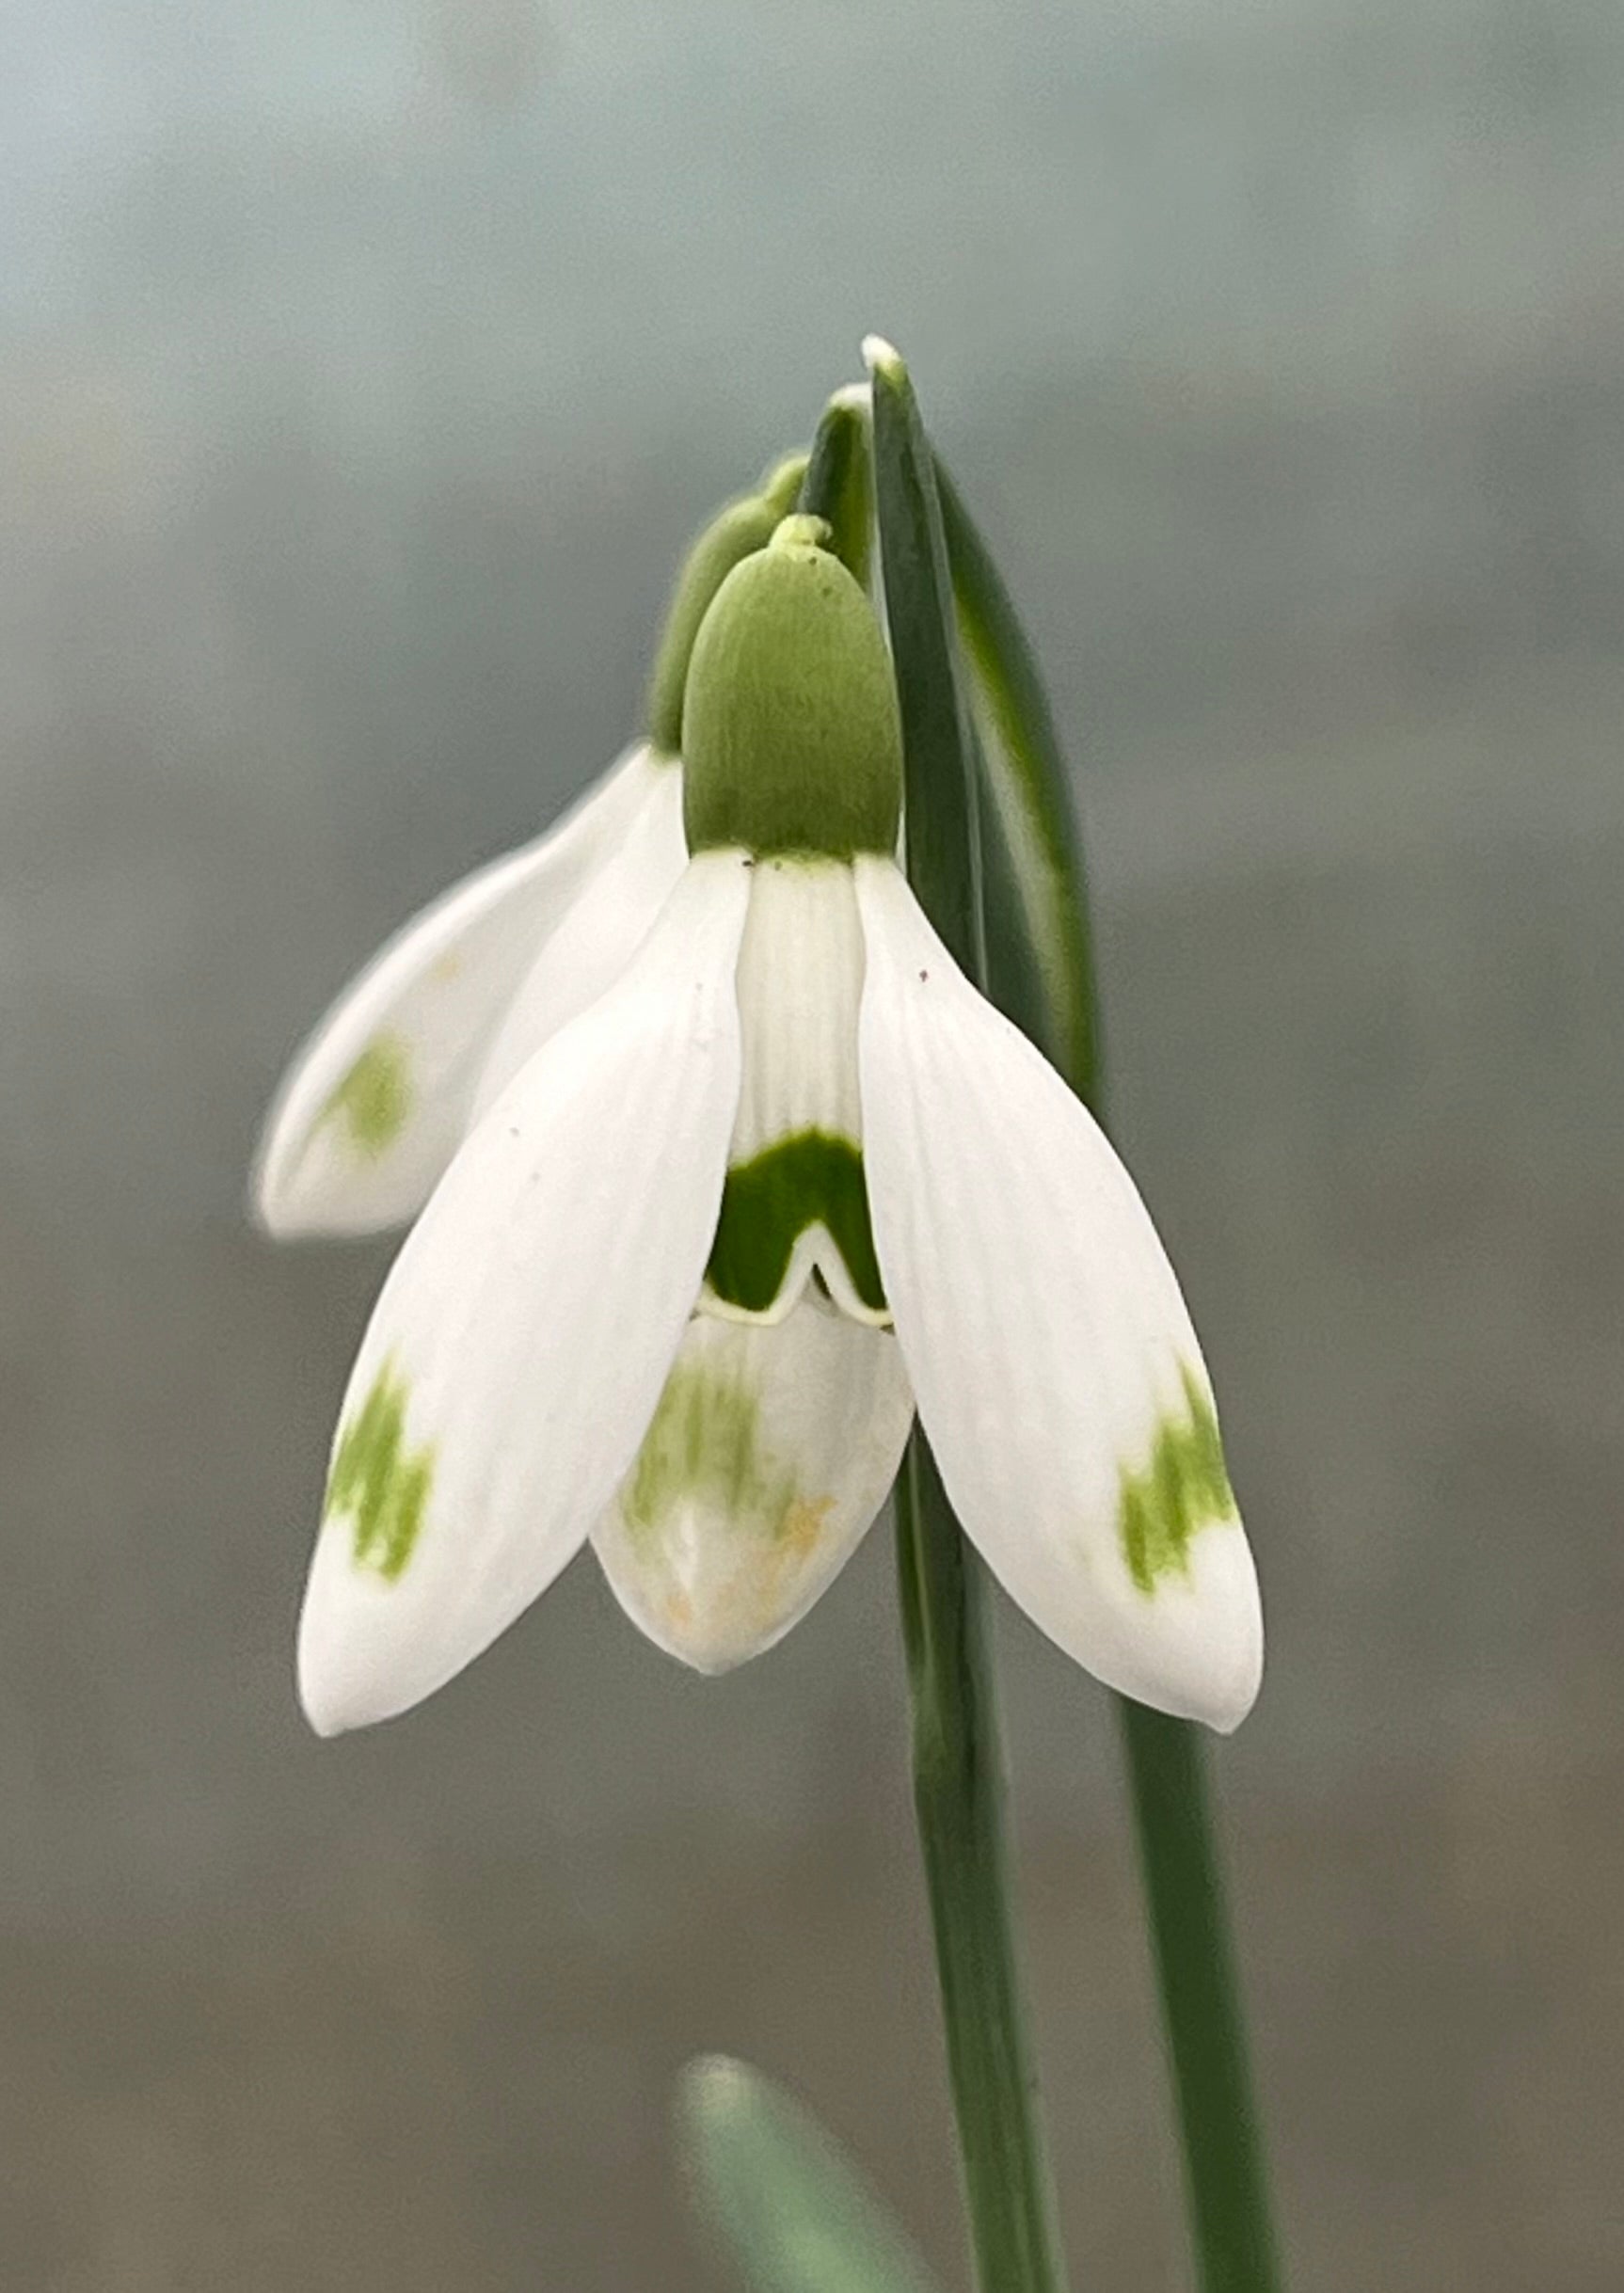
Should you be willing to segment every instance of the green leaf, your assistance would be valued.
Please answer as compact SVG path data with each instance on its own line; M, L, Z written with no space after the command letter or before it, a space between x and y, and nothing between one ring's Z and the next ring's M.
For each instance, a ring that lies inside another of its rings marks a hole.
M985 791L989 854L996 844L999 871L1019 900L1019 928L1010 931L1002 961L995 960L996 999L1091 1104L1099 1090L1099 1032L1081 845L1073 805L1070 777L1035 656L995 564L939 458L936 479ZM989 929L1006 902L988 899ZM1018 975L1021 962L1035 967L1036 977Z
M904 756L904 832L908 875L928 915L962 968L979 986L986 980L979 802L973 769L974 737L958 668L954 606L933 460L906 367L891 345L872 339L864 347L871 372L876 503L886 613L897 677Z
M678 2128L689 2175L700 2207L754 2293L934 2293L933 2282L905 2234L884 2210L851 2160L808 2111L758 2072L733 2059L717 2056L695 2061L685 2069L677 2093Z
M860 390L837 392L828 404L816 433L798 503L801 512L822 518L831 528L832 547L860 584L868 586L872 518L872 470L866 402Z

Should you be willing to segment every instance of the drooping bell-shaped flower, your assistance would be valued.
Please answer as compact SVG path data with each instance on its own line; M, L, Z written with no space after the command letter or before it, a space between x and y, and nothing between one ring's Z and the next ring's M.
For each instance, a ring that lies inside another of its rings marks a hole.
M890 663L868 601L808 519L790 518L724 582L693 645L683 726L688 867L617 983L521 1066L459 1150L385 1283L347 1393L300 1633L301 1689L314 1725L328 1731L396 1713L446 1681L506 1627L590 1537L625 1608L661 1646L709 1670L768 1647L817 1599L885 1500L916 1401L954 1507L997 1578L1048 1635L1107 1682L1162 1709L1233 1728L1256 1695L1263 1648L1256 1580L1224 1468L1208 1378L1176 1282L1133 1184L1091 1119L1043 1058L959 972L896 868L901 756Z
M682 703L692 645L705 613L728 571L765 543L797 491L806 460L796 454L770 471L759 492L726 505L693 545L675 588L650 685L647 732L543 836L470 874L409 921L340 995L291 1062L264 1127L252 1188L258 1218L275 1235L361 1234L406 1221L421 1209L470 1124L538 1046L616 979L655 918L686 863L679 760Z

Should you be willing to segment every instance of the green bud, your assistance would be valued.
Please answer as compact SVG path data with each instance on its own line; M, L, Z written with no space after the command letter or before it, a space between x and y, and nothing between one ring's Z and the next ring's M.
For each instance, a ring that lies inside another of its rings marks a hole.
M691 851L739 845L756 854L812 854L849 859L855 852L895 852L901 801L900 727L889 656L863 588L826 546L830 529L817 518L792 516L778 525L770 544L727 574L693 644L682 725L685 825Z
M785 511L793 505L805 472L806 454L800 453L784 457L765 474L758 491L729 502L693 542L675 584L650 681L647 707L647 735L655 749L672 756L680 751L684 690L695 636L708 610L728 574L748 556L765 547Z

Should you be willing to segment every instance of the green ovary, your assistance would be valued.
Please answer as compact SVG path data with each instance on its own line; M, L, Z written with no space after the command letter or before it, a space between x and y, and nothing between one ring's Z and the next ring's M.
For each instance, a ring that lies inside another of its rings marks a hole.
M710 1286L720 1299L748 1313L767 1313L780 1293L797 1239L810 1225L823 1223L838 1249L859 1299L874 1313L884 1313L886 1303L875 1250L860 1149L849 1139L809 1129L784 1139L728 1171L708 1272Z
M411 1112L412 1095L408 1047L401 1037L383 1033L363 1051L328 1097L319 1119L321 1124L341 1123L356 1152L365 1160L376 1160L396 1141Z
M854 852L895 852L902 792L901 726L889 655L872 606L846 566L821 545L830 537L821 520L790 516L776 529L771 544L737 564L717 590L693 638L682 704L685 830L692 852L739 846L760 857L772 854L851 857Z
M793 1474L762 1450L757 1397L736 1373L720 1372L697 1361L678 1363L670 1377L621 1500L624 1518L636 1542L653 1539L679 1506L693 1502L770 1540L777 1537L795 1518L797 1490Z
M1187 1367L1181 1372L1186 1408L1184 1414L1164 1416L1157 1428L1149 1463L1141 1473L1122 1472L1118 1529L1124 1557L1134 1583L1144 1595L1153 1595L1161 1578L1172 1574L1188 1578L1188 1545L1203 1526L1234 1521L1237 1516L1212 1402Z
M386 1361L361 1408L342 1429L327 1485L323 1521L348 1514L353 1520L355 1564L373 1569L391 1584L399 1580L409 1561L423 1521L434 1472L433 1444L407 1452L405 1425L408 1389Z

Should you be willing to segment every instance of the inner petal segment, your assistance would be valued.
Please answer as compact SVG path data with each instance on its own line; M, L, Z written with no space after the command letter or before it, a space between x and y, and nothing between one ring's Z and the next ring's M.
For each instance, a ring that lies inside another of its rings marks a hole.
M779 1321L792 1309L816 1271L823 1294L852 1319L884 1327L891 1319L875 1253L862 1156L856 1038L864 969L862 935L851 867L835 860L779 856L756 862L737 978L743 1054L741 1089L724 1197L700 1310L729 1319Z

